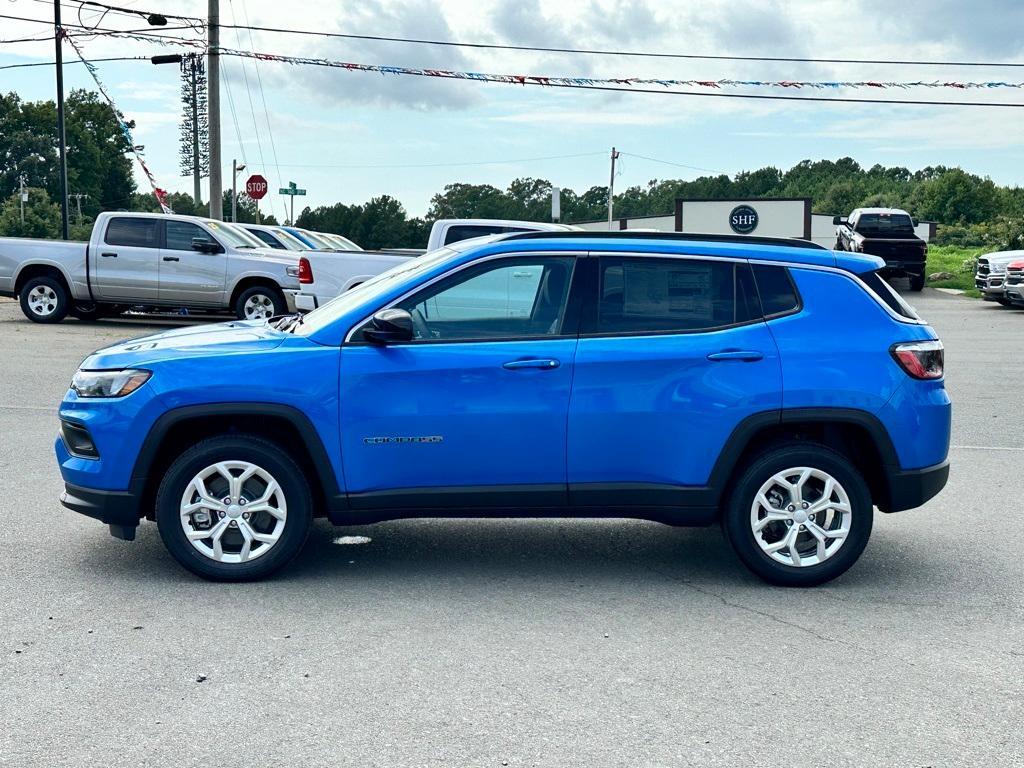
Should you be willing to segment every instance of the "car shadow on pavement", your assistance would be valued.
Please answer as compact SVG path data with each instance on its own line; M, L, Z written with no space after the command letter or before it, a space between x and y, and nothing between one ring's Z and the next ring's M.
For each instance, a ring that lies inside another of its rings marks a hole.
M291 565L263 584L292 586L303 583L313 588L329 585L332 589L422 587L432 581L442 588L456 581L486 590L499 585L612 587L677 584L715 591L767 587L741 565L716 525L706 528L678 528L645 521L618 519L449 519L396 521L342 529L318 520L302 552ZM204 583L177 565L165 550L153 523L143 523L136 541L129 544L98 535L81 544L79 565L90 573L133 584ZM872 541L858 565L831 585L887 591L901 585L926 589L944 570L946 566L894 550L899 542Z

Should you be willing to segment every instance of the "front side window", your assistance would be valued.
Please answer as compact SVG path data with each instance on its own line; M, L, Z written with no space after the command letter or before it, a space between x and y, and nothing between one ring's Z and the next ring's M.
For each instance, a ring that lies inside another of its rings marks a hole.
M749 295L750 283L746 265L731 262L688 259L645 257L601 257L599 273L599 297L596 333L686 332L725 327L754 319L755 306ZM737 301L737 287L743 293L741 301Z
M116 217L111 219L108 225L105 237L105 242L110 245L132 247L159 248L159 232L158 227L159 221L155 219L136 217Z
M194 224L187 222L170 220L166 222L166 248L172 250L192 250L192 240L196 238L206 241L211 241L210 235L200 227Z
M413 316L417 340L493 340L553 336L561 333L575 258L570 256L551 256L494 260L465 269L397 304Z

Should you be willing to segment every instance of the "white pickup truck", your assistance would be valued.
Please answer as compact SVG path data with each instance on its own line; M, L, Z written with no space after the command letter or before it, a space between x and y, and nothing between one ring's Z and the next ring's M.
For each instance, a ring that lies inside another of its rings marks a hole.
M305 252L300 260L299 277L302 288L296 297L296 308L300 311L310 311L379 274L425 252L411 249L396 249L385 251L362 251L329 253ZM428 240L427 251L432 251L450 244L468 239L515 232L546 231L566 231L578 229L572 226L550 223L492 219L442 219L434 222Z
M57 323L69 314L82 320L118 314L130 307L190 308L205 311L231 311L241 319L263 319L294 310L294 297L298 290L298 254L273 250L233 225L198 217L121 212L98 214L89 243L10 238L0 238L0 296L19 298L23 314L36 323Z

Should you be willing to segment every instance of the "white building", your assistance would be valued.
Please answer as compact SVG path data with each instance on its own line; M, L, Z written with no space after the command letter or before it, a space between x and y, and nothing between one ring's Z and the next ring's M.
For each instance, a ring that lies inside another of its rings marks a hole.
M614 219L610 228L607 220L577 223L583 229L593 231L648 229L658 231L788 238L810 240L829 248L835 247L837 229L833 223L834 214L813 213L811 198L690 199L676 199L674 215L634 217ZM936 227L935 222L918 222L917 235L927 242L934 238Z

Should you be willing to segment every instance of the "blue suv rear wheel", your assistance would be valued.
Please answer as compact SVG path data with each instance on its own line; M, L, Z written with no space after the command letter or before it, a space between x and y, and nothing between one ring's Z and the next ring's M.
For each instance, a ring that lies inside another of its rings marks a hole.
M726 535L740 559L761 578L781 586L812 586L831 580L846 571L859 557L866 545L872 528L873 508L867 483L854 464L845 456L825 446L803 442L779 445L757 456L742 473L729 498L722 520Z

